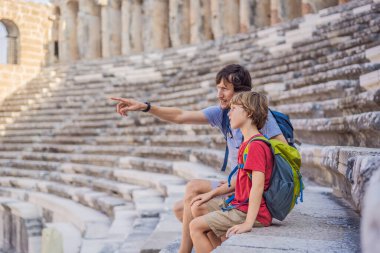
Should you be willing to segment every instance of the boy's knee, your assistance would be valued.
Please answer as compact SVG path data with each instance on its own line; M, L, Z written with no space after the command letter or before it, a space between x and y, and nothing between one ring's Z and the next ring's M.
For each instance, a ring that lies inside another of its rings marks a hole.
M202 231L200 231L199 221L200 223L200 219L199 217L194 219L190 222L189 226L191 238L192 237L197 233Z

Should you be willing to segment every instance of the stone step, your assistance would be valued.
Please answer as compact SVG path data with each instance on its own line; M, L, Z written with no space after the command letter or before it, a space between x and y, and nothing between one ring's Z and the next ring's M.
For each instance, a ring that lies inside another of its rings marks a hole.
M36 205L11 198L4 197L0 197L0 212L3 219L3 224L0 231L3 236L0 244L1 250L10 251L25 252L24 249L27 248L31 252L40 252L41 248L41 238L43 226L43 222L42 213Z
M58 163L68 162L84 164L100 165L109 166L113 166L119 163L120 156L108 155L102 155L96 154L98 155L86 154L78 154L72 153L74 154L47 153L41 152L43 153L31 152L24 152L22 155L22 159L27 160L37 161L60 162Z
M356 80L335 80L322 83L316 84L296 89L288 89L285 91L275 92L277 88L275 84L271 89L267 89L270 99L271 103L276 104L283 104L294 103L319 101L349 96L359 91L359 82Z
M360 189L361 182L366 181L366 179L361 179L360 173L353 172L355 161L358 157L369 156L378 157L380 154L379 148L370 148L335 146L323 146L302 144L300 150L302 157L302 165L303 175L323 185L328 185L332 186L338 195L349 197L348 199L352 199L351 193L351 189ZM365 171L372 165L363 162L361 166L356 166L363 171ZM354 194L356 195L361 193L359 192Z
M136 219L133 225L133 232L129 234L121 246L116 252L117 253L140 253L141 248L145 245L146 241L154 230L159 220L159 218L153 217L148 217L146 218L140 218Z
M373 112L367 112L361 114L329 118L307 119L293 119L292 123L296 133L296 138L303 142L324 145L364 146L369 147L379 147L380 140L379 133L379 124L380 112L375 111Z
M372 90L355 95L350 96L342 98L327 100L319 102L311 102L290 104L286 104L274 107L272 108L288 115L292 118L318 118L327 117L325 118L336 117L346 115L358 114L371 111L375 111L379 108L380 98L380 88L377 90Z
M184 188L185 180L177 176L158 173L148 172L137 170L115 169L113 175L116 179L117 177L119 181L128 183L135 184L151 188L156 189L161 192L164 196L168 196L172 194L177 194L176 186L180 186L182 192L178 194L184 194Z
M174 240L181 234L181 229L182 227L180 222L175 218L173 214L168 214L162 213L159 222L155 229L149 237L144 245L141 249L140 253L156 253L160 252L160 250L164 248Z
M49 220L53 222L58 221L72 223L81 233L82 237L89 239L98 239L106 237L110 226L110 221L108 217L101 213L89 208L70 200L44 193L35 192L16 189L4 187L0 187L1 195L5 195L15 197L21 200L26 200L30 203L34 204L50 212L50 216Z
M156 136L133 136L129 135L126 136L115 138L115 136L100 136L95 139L97 144L102 145L134 145L155 146L178 147L205 147L221 149L225 148L225 141L223 135L170 135L166 136L162 135Z
M68 223L58 222L53 223L45 223L46 228L43 229L43 235L41 244L42 252L50 252L55 245L62 248L64 253L80 253L82 241L81 235L78 229L73 226L72 224ZM54 239L57 237L62 239ZM59 243L58 246L55 244Z
M0 145L0 151L11 151L15 152L16 151L20 151L24 149L29 147L29 145L27 144L8 144L6 145Z
M83 187L75 187L68 184L72 183L72 180L67 181L67 177L72 175L56 175L48 176L49 181L46 181L39 178L34 179L21 177L8 177L6 171L1 171L3 176L0 180L0 185L3 187L11 187L26 190L31 190L37 192L41 192L64 198L69 199L78 203L106 214L110 217L114 217L114 208L117 206L124 206L129 208L133 208L133 204L115 196L108 195L104 192L100 192ZM58 179L58 177L63 177L63 180ZM77 174L76 177L80 177Z

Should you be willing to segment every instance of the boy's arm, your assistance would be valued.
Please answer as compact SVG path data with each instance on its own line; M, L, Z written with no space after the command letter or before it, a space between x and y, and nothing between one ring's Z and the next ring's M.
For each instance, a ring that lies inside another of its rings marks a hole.
M252 186L249 197L248 210L245 222L241 224L233 226L227 231L226 236L228 237L233 234L238 234L251 231L257 216L260 206L264 189L265 178L265 174L261 172L257 171L252 171Z
M231 193L235 191L236 182L236 178L235 178L231 181L231 185L232 186L228 187L228 183L225 183L214 189L206 193L202 194L199 195L193 198L190 205L191 206L196 202L198 203L195 203L199 206L207 202L213 198L219 196L226 194Z

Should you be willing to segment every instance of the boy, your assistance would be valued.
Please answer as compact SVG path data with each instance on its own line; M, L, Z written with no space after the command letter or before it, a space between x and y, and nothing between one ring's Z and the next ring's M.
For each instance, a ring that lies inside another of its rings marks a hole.
M221 244L221 239L224 235L228 237L232 235L251 231L252 227L257 226L267 226L271 225L272 217L266 205L265 200L262 196L264 191L268 189L273 166L273 157L270 149L264 142L258 141L249 142L255 137L262 136L258 129L262 128L266 121L268 116L268 104L265 96L255 92L243 92L234 96L231 101L231 109L228 115L230 119L231 127L235 129L239 127L244 137L244 141L241 145L238 154L238 163L243 165L243 154L247 145L250 145L245 164L243 168L239 169L236 181L233 181L230 190L235 188L235 198L223 212L219 206L219 202L216 197L228 192L228 186L224 185L204 194L198 196L193 199L192 204L193 216L196 217L190 224L190 232L194 247L197 253L208 252L212 251L215 247Z

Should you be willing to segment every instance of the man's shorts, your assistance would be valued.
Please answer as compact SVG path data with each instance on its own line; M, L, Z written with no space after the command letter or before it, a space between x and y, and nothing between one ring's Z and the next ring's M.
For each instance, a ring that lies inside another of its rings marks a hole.
M211 229L215 234L219 238L225 235L228 229L236 225L244 223L246 219L246 213L243 212L237 209L233 209L228 211L223 212L220 207L223 205L224 199L220 199L212 199L206 203L209 213L203 216L205 220ZM254 227L262 227L263 225L259 222L255 220Z

